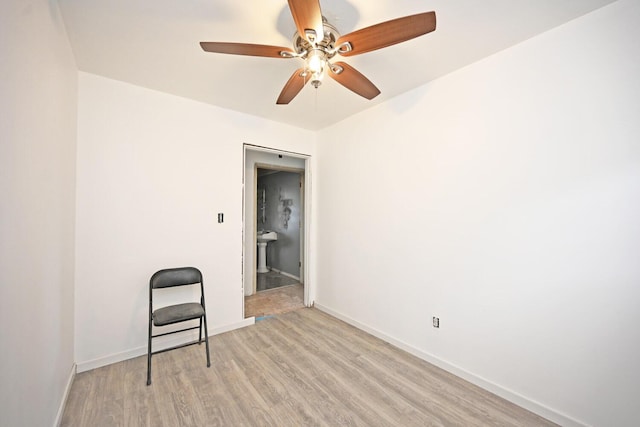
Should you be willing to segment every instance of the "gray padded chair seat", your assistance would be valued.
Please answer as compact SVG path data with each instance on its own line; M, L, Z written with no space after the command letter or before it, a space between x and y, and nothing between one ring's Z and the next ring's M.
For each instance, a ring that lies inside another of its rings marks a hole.
M204 315L204 310L200 303L184 303L162 308L155 310L153 314L153 322L155 326L162 326L180 322L192 319L197 319Z

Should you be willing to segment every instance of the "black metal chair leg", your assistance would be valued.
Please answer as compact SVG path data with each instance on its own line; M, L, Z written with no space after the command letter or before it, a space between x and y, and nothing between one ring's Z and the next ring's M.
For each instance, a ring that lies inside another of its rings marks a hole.
M205 334L206 353L207 357L207 367L210 367L211 363L210 362L210 356L209 347L208 334L206 316L204 313L203 318Z
M147 386L151 385L151 356L152 350L151 346L152 324L150 319L149 323L148 344L147 366Z

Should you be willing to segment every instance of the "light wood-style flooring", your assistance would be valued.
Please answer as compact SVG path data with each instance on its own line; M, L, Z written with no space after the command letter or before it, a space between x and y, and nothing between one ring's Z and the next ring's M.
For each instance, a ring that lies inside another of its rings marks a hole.
M293 285L283 286L257 292L250 296L245 296L245 319L254 316L257 318L271 315L283 313L304 307L303 285L298 283Z
M62 421L63 426L466 426L549 426L553 424L539 417L316 309L303 308L263 320L254 325L215 336L210 339L212 366L207 369L204 346L197 345L153 356L153 385L146 386L146 357L140 357L78 374L72 387Z

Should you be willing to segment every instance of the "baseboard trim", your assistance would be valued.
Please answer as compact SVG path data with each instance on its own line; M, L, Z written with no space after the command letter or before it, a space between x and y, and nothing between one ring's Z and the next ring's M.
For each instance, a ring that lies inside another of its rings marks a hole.
M581 422L511 390L510 390L443 360L431 354L418 349L408 344L394 338L378 330L349 317L328 307L316 302L314 306L317 309L343 321L417 357L443 369L461 378L517 405L549 420L565 427L587 427L587 425Z
M270 271L272 271L280 274L287 277L300 281L300 277L294 275L283 271L278 269L269 267Z
M147 345L140 347L82 362L77 362L77 372L79 373L127 360L147 354ZM167 337L163 340L160 339L154 340L154 351L170 347L193 340L197 340L198 336L198 332L194 331L190 333L186 333L173 337ZM254 324L255 322L254 318L249 318L237 323L224 325L209 330L209 337Z
M65 388L63 397L59 406L56 416L54 426L59 427L61 424L64 411L70 392L72 386L74 381L77 370L77 365L74 363L72 366L67 383Z

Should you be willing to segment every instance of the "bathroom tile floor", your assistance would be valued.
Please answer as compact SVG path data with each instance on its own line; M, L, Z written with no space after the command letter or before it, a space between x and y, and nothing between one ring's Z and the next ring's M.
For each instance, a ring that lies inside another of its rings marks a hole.
M266 273L258 273L256 287L258 292L299 283L298 279L292 278L273 271Z

